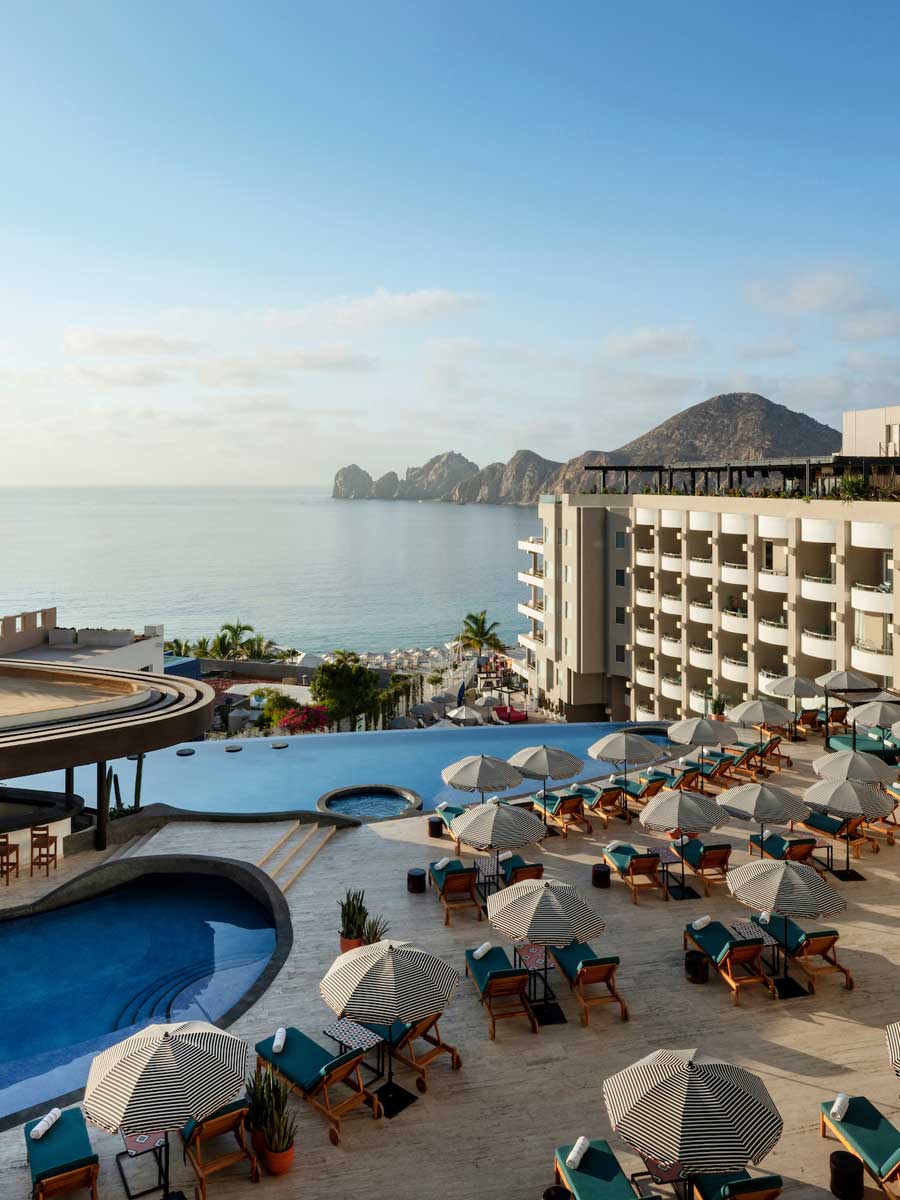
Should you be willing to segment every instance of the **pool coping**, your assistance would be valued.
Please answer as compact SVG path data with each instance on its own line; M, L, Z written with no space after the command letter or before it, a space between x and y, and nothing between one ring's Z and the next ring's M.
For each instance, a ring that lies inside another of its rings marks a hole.
M421 815L423 807L423 797L412 789L398 785L378 783L350 785L331 789L321 795L317 801L316 812L340 819L350 819L355 825L376 823L380 821L401 819ZM334 813L328 806L330 802L360 792L380 794L406 800L407 808L402 812L381 817L356 815L351 818L344 818L342 814Z
M219 1028L226 1029L247 1012L266 992L282 969L293 947L294 933L287 900L279 887L264 870L244 861L195 854L166 854L117 859L97 865L38 899L0 912L0 930L6 921L48 912L100 896L134 879L153 874L190 874L223 877L240 886L256 900L269 907L275 926L275 946L269 961L259 976L235 1004L213 1023ZM0 1133L45 1113L52 1106L65 1107L81 1100L85 1091L82 1087L4 1116L0 1116Z

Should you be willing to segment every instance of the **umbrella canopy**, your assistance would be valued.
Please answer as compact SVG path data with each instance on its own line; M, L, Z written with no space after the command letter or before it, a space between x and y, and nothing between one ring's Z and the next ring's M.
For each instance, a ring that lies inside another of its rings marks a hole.
M756 860L727 871L726 882L733 896L742 903L761 912L770 911L786 917L814 919L839 913L847 906L844 898L832 887L823 881L814 868L802 863L770 860Z
M513 939L545 946L565 946L575 941L586 942L604 932L605 923L600 915L586 903L577 890L571 885L546 879L538 880L531 879L512 885L488 897L487 911L490 924L500 932Z
M521 749L513 754L508 761L522 776L532 779L567 779L579 773L584 767L583 760L563 749L554 746L540 745Z
M680 789L664 789L646 803L640 814L640 823L649 829L664 832L682 831L688 833L696 833L708 831L726 822L726 815L723 810L713 799L702 794Z
M778 1142L784 1123L761 1079L745 1069L701 1056L695 1049L679 1053L661 1049L603 1081L604 1100L612 1127L638 1152L667 1166L681 1164L683 1174L736 1172L764 1158Z
M863 783L849 779L824 779L808 788L804 794L804 801L810 808L843 819L861 816L867 819L877 819L887 816L893 809L895 801L881 790L869 783Z
M743 702L727 712L728 720L744 726L766 725L774 727L785 726L794 720L793 714L785 707L769 699L760 698Z
M890 782L897 778L898 768L889 766L873 754L848 750L842 750L817 757L812 764L814 772L822 778L871 783Z
M456 693L452 693L448 691L443 691L432 696L430 702L445 705L456 704L457 697Z
M890 1061L895 1073L900 1077L900 1023L892 1023L886 1027L885 1034Z
M385 940L351 950L337 957L320 983L320 992L327 1005L339 1016L354 1020L390 1024L395 1021L412 1022L443 1011L458 987L459 975L456 969L434 955L407 943Z
M661 747L642 735L628 730L620 730L609 734L597 741L588 748L588 753L593 759L642 765L656 761L664 756Z
M736 787L728 788L717 797L717 804L728 814L739 819L757 822L762 825L768 823L783 824L805 818L808 814L808 808L800 799L785 789L767 782L759 783L750 782Z
M900 721L900 702L895 701L889 702L881 700L875 700L856 706L849 710L847 719L864 726L885 729Z
M877 683L869 678L857 672L850 670L832 670L816 678L816 683L831 692L839 692L869 689L877 689Z
M456 722L466 724L478 724L482 723L483 712L464 704L448 710L446 714L447 718Z
M798 675L789 675L779 679L768 688L770 695L800 700L809 699L817 699L823 695L822 686L817 686L811 679Z
M477 696L473 703L474 707L481 709L489 710L493 708L503 706L504 702L501 698L488 694ZM900 709L898 709L898 718L900 718Z
M176 1024L152 1024L97 1055L92 1062L83 1101L84 1112L92 1123L112 1135L119 1131L130 1134L180 1129L190 1120L200 1121L239 1095L244 1089L248 1043L206 1022L190 1021Z
M441 718L430 725L426 726L427 730L453 729L458 730L464 727L463 726L445 718Z
M418 729L418 723L414 718L403 715L392 718L389 724L389 729L394 730Z
M697 746L701 747L733 742L736 737L736 730L729 724L702 717L694 717L671 723L666 732L670 741L683 745Z
M505 804L493 800L469 808L451 821L450 829L454 838L478 850L514 850L539 841L546 836L546 828L542 820L532 812L520 806Z
M518 785L523 778L520 772L504 760L492 756L475 755L466 757L449 766L442 771L442 779L444 783L458 790L474 792L502 791Z
M432 703L424 702L419 702L411 707L409 711L411 715L418 717L433 717L435 714L435 707Z

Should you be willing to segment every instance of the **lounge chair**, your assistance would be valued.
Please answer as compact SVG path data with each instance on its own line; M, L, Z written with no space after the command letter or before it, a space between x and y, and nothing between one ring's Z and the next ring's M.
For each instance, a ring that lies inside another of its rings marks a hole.
M449 926L451 909L475 908L478 914L478 920L482 920L482 904L477 892L477 872L475 867L466 867L459 859L453 859L444 868L438 868L434 862L429 864L429 878L431 885L437 892L445 913L444 924Z
M563 836L567 838L570 826L582 827L585 832L591 833L593 827L584 812L584 800L580 795L564 794L547 791L546 795L537 792L533 797L534 809L538 815L545 815L549 822L558 826L562 830Z
M801 712L795 724L795 737L799 740L804 740L808 737L810 733L823 734L824 730L823 724L820 719L818 711L813 709L806 709Z
M710 895L712 884L725 882L732 847L727 843L704 843L698 839L689 839L683 843L674 843L673 848L703 884L706 896Z
M555 1152L554 1167L556 1182L565 1186L575 1200L635 1200L635 1192L606 1140L592 1140L577 1169L566 1166L566 1159L573 1148L572 1144L557 1147Z
M249 1108L246 1098L234 1101L199 1122L189 1121L181 1130L185 1159L189 1162L197 1177L196 1200L206 1200L206 1181L211 1175L246 1159L250 1164L250 1177L252 1182L259 1182L260 1174L258 1163L248 1143L246 1133L246 1120ZM232 1133L239 1149L204 1158L203 1143Z
M784 1185L781 1175L768 1175L752 1176L742 1170L737 1172L722 1174L692 1174L689 1180L695 1200L734 1200L738 1197L742 1200L773 1200L780 1195Z
M724 746L725 753L736 753L740 750L750 749L751 757L756 763L758 767L764 769L771 766L780 771L783 766L792 767L792 759L781 751L782 737L778 734L774 734L757 742L738 741L732 746Z
M548 952L572 990L582 1010L581 1023L585 1026L589 1024L589 1013L591 1008L603 1004L619 1004L621 1020L629 1020L629 1014L627 1004L617 990L615 976L620 960L617 956L598 957L590 946L578 941L564 947L548 947ZM589 993L584 990L593 985L604 985L606 993Z
M457 1049L442 1040L438 1027L438 1022L442 1014L438 1013L423 1018L413 1023L396 1022L391 1026L366 1022L366 1027L378 1034L388 1046L394 1059L408 1066L417 1073L416 1087L423 1094L427 1089L427 1067L443 1054L449 1055L452 1069L457 1070L462 1066L462 1059ZM417 1052L415 1044L418 1040L428 1043L429 1049Z
M712 784L717 787L727 788L733 778L733 768L739 756L737 752L723 753L715 757L705 754L703 760L697 762L698 773L697 786L699 791L706 791L706 784Z
M814 811L798 823L804 828L822 838L828 838L844 846L849 842L851 852L854 858L860 858L862 846L869 844L875 853L880 852L880 846L876 838L864 831L864 818L860 816L843 819ZM793 821L790 826L793 830Z
M578 791L584 802L585 808L591 815L599 818L607 829L612 818L620 818L631 824L632 816L627 807L627 794L621 786L609 783L589 787L582 785Z
M743 775L753 781L757 781L768 773L765 767L761 766L758 761L758 746L754 744L741 747L731 747L728 752L705 752L703 757L716 761L726 758L731 758L729 775Z
M466 950L466 974L471 976L488 1015L490 1024L489 1037L494 1040L497 1020L509 1017L524 1016L530 1023L533 1034L538 1032L537 1021L528 999L529 972L524 968L513 968L504 949L494 946L482 957L476 960L473 950Z
M611 783L623 788L628 798L642 805L662 790L665 785L665 780L657 776L651 776L626 779L624 775L611 776Z
M785 837L774 834L767 834L763 837L758 834L752 834L749 839L748 850L752 858L755 851L759 852L760 856L782 861L803 863L812 867L824 878L826 868L813 856L816 845L816 837Z
M528 863L519 854L512 854L510 858L500 861L500 867L505 885L509 886L527 879L542 879L544 872L544 863Z
M668 894L659 875L660 860L659 851L641 851L628 844L620 844L614 848L604 848L603 857L607 864L614 869L619 877L631 890L633 903L638 904L638 892L643 889L658 888L663 894L664 899L668 901Z
M808 988L810 994L815 994L817 976L836 972L843 976L845 986L849 991L855 986L851 972L837 961L836 946L840 936L838 930L826 929L807 931L789 919L772 913L765 928L787 951L790 961L806 974L810 982ZM762 924L758 914L754 914L750 919L762 928ZM821 965L814 965L814 960L821 960Z
M659 768L652 768L645 774L640 777L642 781L648 781L662 779L664 787L671 790L690 790L696 786L699 778L699 767L695 764L689 763L679 767L673 767L673 769Z
M451 823L456 817L461 815L466 811L464 807L460 806L446 804L444 807L435 810L434 815L439 817L448 833L452 836ZM460 854L460 843L458 839L454 838L456 853Z
M829 1132L862 1162L863 1166L886 1194L892 1194L889 1184L897 1185L900 1174L900 1132L866 1097L856 1096L850 1098L848 1108L840 1122L831 1116L832 1100L822 1103L820 1110L820 1133L824 1139Z
M735 937L721 922L713 921L698 931L690 924L684 929L683 942L685 950L690 943L706 957L732 991L732 1000L735 1005L739 1004L741 990L750 986L761 985L767 988L774 999L775 993L773 986L764 974L761 961L764 945L763 938L743 939Z
M373 1118L377 1119L383 1114L378 1098L364 1087L360 1069L365 1050L353 1050L337 1056L291 1026L287 1029L284 1049L277 1055L272 1049L274 1036L255 1044L259 1066L269 1066L312 1107L324 1115L330 1124L329 1137L333 1145L340 1145L342 1134L342 1118L351 1110L364 1103L371 1106ZM352 1094L336 1104L332 1099L330 1092L340 1082L350 1088Z
M59 1118L43 1137L37 1140L30 1138L31 1129L38 1123L37 1119L25 1123L24 1130L27 1158L31 1175L33 1200L44 1200L48 1197L90 1188L91 1200L98 1199L97 1183L99 1174L99 1160L91 1145L85 1120L81 1108L64 1109Z

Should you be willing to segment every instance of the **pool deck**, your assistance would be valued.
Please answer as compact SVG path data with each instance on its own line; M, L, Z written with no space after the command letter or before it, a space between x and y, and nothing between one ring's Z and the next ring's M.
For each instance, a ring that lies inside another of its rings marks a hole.
M443 1037L460 1049L464 1066L456 1073L439 1061L430 1069L428 1094L392 1121L375 1121L362 1109L345 1119L343 1145L331 1147L324 1118L298 1102L297 1160L290 1175L265 1179L258 1194L246 1174L228 1170L210 1183L210 1198L270 1196L275 1200L369 1200L376 1198L465 1200L479 1193L507 1200L535 1200L552 1181L553 1148L582 1134L610 1139L627 1172L641 1164L610 1131L601 1099L602 1078L656 1049L694 1047L745 1066L761 1074L784 1118L784 1134L762 1168L783 1174L788 1197L827 1196L830 1152L837 1146L818 1137L818 1105L841 1091L865 1095L900 1126L900 1085L888 1063L882 1029L900 1015L900 843L857 861L866 883L833 883L848 899L848 909L832 922L842 931L838 957L855 973L856 990L847 992L835 975L821 978L816 996L775 1003L760 989L733 1007L728 989L715 977L704 987L691 986L684 977L681 933L686 922L706 913L727 922L750 915L719 885L708 899L681 904L643 895L637 907L616 879L607 892L590 888L590 865L611 838L655 845L666 841L615 820L606 834L597 822L593 834L548 839L542 852L548 876L574 883L604 914L608 927L596 950L621 955L619 986L631 1009L631 1021L622 1023L611 1007L595 1009L588 1029L581 1026L572 996L558 989L569 1024L545 1027L534 1037L524 1021L500 1021L494 1042L471 982L466 977L440 1025ZM454 852L449 839L429 840L426 818L408 818L336 832L286 895L296 930L292 954L267 994L232 1027L252 1043L282 1025L295 1025L316 1038L333 1017L319 997L318 983L338 952L337 898L349 887L364 887L370 911L386 915L393 936L427 947L463 969L464 950L486 940L506 944L469 910L445 927L435 894L411 895L406 892L406 870ZM284 828L283 822L260 826L210 825L199 822L169 826L136 850L140 853L177 849L257 860ZM21 1128L0 1135L3 1200L24 1200L30 1193ZM1 893L0 905L20 903L99 861L96 855L66 859L55 879L21 880ZM91 1139L101 1158L100 1197L122 1196L113 1158L119 1141L91 1129ZM794 749L795 769L782 771L775 781L799 792L813 780L808 763L822 747L819 741ZM734 844L733 863L745 861L749 827L734 821L711 836ZM177 1182L192 1196L193 1181L175 1152L172 1157ZM401 1069L400 1082L411 1086L411 1075Z

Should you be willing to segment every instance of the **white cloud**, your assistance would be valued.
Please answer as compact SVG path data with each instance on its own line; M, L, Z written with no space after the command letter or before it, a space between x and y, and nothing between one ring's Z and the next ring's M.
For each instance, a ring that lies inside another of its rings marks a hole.
M780 280L758 280L750 284L748 291L751 299L757 306L767 311L783 315L840 314L856 311L869 305L876 294L869 284L854 272L833 268L820 268L798 273Z
M703 341L688 327L644 327L607 336L601 344L602 351L609 357L619 359L641 357L694 357L703 346Z
M370 371L377 365L373 358L346 347L335 347L315 350L298 350L262 353L249 357L230 357L206 361L198 366L198 375L203 383L221 386L253 386L283 381L296 372L345 372L352 373Z
M63 369L67 378L92 386L108 388L143 388L168 385L173 382L173 377L169 372L157 366L147 365L121 367L90 368L80 367Z
M776 337L738 347L737 356L746 361L754 361L788 357L794 355L799 352L800 347L793 339Z
M873 307L848 316L841 320L838 326L838 334L846 340L857 341L876 340L900 336L900 309L889 305L882 307Z
M316 325L324 325L360 329L419 323L458 313L472 310L481 304L481 298L474 294L441 289L423 289L407 292L394 292L378 287L372 294L358 297L342 296L310 304L294 310L274 309L263 314L265 322L275 328L287 329Z
M104 330L92 328L72 328L65 332L63 342L65 349L72 354L92 356L111 356L154 357L160 355L192 354L197 348L197 344L186 338L138 330Z

